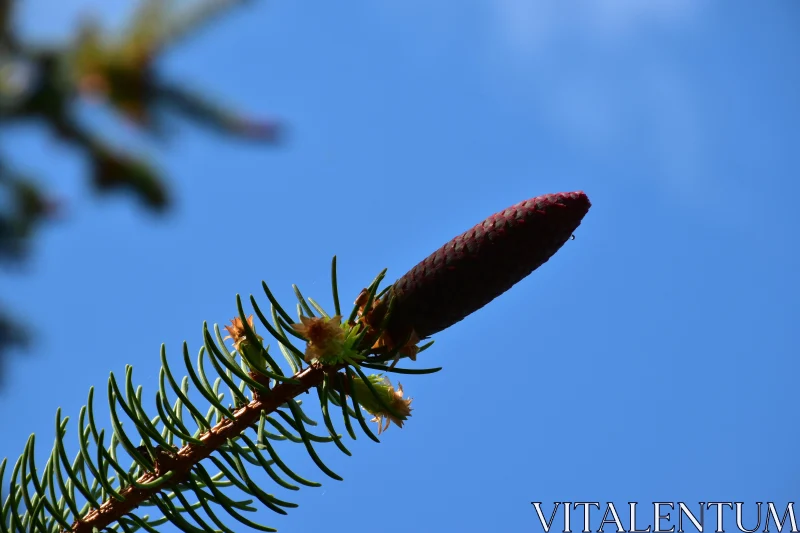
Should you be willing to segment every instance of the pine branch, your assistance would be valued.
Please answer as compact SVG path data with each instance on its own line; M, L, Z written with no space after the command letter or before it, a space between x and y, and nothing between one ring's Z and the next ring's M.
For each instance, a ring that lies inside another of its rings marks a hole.
M220 490L231 484L279 514L296 505L266 493L249 475L246 463L262 469L279 485L292 491L300 488L275 473L273 465L298 484L320 486L295 474L280 458L270 440L301 443L318 468L333 480L343 479L321 462L313 443L332 442L342 452L351 456L330 415L339 408L348 435L355 440L354 420L371 440L380 442L367 425L361 409L371 414L380 434L392 424L402 428L413 411L400 383L396 389L384 374L429 374L442 369L394 368L402 356L413 360L431 344L419 347L417 329L427 336L450 326L499 295L545 262L566 242L590 208L585 194L578 192L542 196L521 203L495 215L447 244L389 287L379 289L387 271L382 272L360 293L347 319L343 320L338 291L335 257L330 271L335 314L330 314L294 286L297 303L296 323L264 284L272 319L271 323L251 295L250 302L259 321L277 343L291 372L286 375L256 332L254 316L246 317L241 298L237 297L237 315L226 328L233 343L233 352L228 351L218 327L214 326L214 341L207 325L203 326L203 345L194 366L184 342L183 359L187 373L180 385L174 378L162 346L160 384L156 399L159 416L146 415L140 387L134 390L130 365L121 384L111 373L107 390L112 425L111 444L107 449L93 413L93 388L79 418L79 455L70 463L64 448L67 420L62 420L59 408L56 420L56 442L41 476L34 462L35 436L31 436L23 453L12 469L9 493L0 509L0 532L23 530L68 533L90 533L119 525L124 531L155 531L154 526L169 521L185 531L200 532L213 529L195 509L199 509L226 533L232 531L212 512L212 503L249 528L273 531L242 516L238 510L255 511L247 502L237 502ZM297 397L315 388L327 436L314 435L304 427L318 425L304 411ZM142 505L156 505L165 516L155 520L133 514ZM206 415L189 394L189 382L210 405ZM198 427L194 434L182 423L185 408ZM209 361L218 375L212 387L203 366ZM128 469L119 464L118 447L134 461ZM233 405L224 405L220 385L228 387ZM173 408L167 397L167 381L178 399ZM133 431L124 430L120 412L133 424ZM206 472L203 460L220 470L212 476ZM468 252L441 259L462 245ZM193 492L198 502L190 503L182 493ZM0 490L7 462L0 462ZM265 430L265 422L277 429L278 435ZM293 344L291 337L305 344L305 351ZM246 435L249 430L258 434L255 442ZM366 375L363 369L377 370L381 373ZM172 444L175 437L183 442L180 448ZM269 461L260 452L263 448L271 455ZM79 508L78 492L86 502ZM411 330L401 338L396 332ZM136 447L134 433L142 439ZM475 228L490 228L478 234ZM175 497L183 507L172 504Z
M262 413L269 414L274 412L289 400L302 394L319 385L326 373L333 373L347 365L342 364L332 367L307 368L294 377L299 383L284 383L277 385L267 397L256 399L245 406L233 412L234 420L224 419L198 438L203 444L187 444L174 454L164 453L161 460L156 460L155 468L158 473L141 475L136 481L139 485L153 485L148 489L139 489L131 486L119 492L126 501L122 502L110 497L100 508L92 511L80 520L76 520L70 530L63 529L61 533L91 533L95 529L100 530L114 523L165 488L173 488L184 482L193 467L216 451L230 439L233 439L258 422ZM168 473L170 477L168 482L159 483Z

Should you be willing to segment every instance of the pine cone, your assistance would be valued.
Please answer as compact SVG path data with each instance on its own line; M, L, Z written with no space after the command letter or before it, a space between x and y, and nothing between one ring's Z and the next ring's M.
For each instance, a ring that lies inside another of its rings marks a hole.
M428 257L395 282L391 289L395 297L395 307L386 330L393 342L400 343L414 331L421 340L451 326L487 304L549 260L572 235L590 208L590 201L583 191L543 195L524 201L493 215L461 235L456 237Z

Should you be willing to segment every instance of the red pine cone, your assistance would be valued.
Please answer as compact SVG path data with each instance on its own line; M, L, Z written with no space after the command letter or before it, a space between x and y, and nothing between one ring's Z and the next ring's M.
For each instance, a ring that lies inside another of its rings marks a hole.
M386 330L393 342L403 342L413 329L421 340L453 325L492 301L550 259L570 237L579 225L591 206L589 199L582 191L544 195L524 201L493 215L461 235L456 237L428 257L395 282L392 288L395 298L395 308Z

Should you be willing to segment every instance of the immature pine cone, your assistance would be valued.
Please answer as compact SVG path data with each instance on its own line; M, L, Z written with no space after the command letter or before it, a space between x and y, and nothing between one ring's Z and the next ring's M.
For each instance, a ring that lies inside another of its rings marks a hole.
M547 261L573 234L590 208L590 201L583 191L543 195L524 201L493 215L461 235L456 237L428 257L395 282L391 289L396 299L395 307L386 331L393 342L402 342L413 330L421 340L451 326L495 299Z

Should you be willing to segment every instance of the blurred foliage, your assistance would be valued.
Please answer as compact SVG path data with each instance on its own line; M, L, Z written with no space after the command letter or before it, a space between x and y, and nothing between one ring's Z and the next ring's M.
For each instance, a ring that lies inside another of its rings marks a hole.
M155 212L164 212L172 205L166 180L144 156L119 149L103 136L94 134L78 119L77 106L84 99L100 100L123 119L132 123L144 134L156 134L166 112L179 114L198 126L209 128L225 136L274 144L279 140L280 126L277 122L252 120L232 112L183 85L169 81L156 70L157 61L166 50L228 9L246 0L199 0L178 14L172 0L141 0L123 31L105 35L94 19L84 19L69 42L56 46L42 46L27 42L15 32L13 0L0 0L0 130L17 123L35 123L89 158L89 179L96 192L122 192L133 196L145 207ZM48 195L43 181L19 174L0 145L0 263L24 261L37 228L57 214L59 203ZM0 311L0 366L7 349L26 344L25 334L11 313Z

